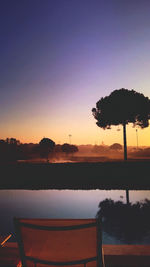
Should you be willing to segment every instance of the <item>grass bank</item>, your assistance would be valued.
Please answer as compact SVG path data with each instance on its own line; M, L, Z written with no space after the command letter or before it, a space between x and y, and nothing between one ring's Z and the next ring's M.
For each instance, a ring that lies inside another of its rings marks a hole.
M150 189L150 161L136 161L122 162L116 161L116 162L76 163L63 163L49 164L43 163L39 164L33 163L25 163L3 164L0 165L0 189L133 189L137 190L144 189L142 190Z

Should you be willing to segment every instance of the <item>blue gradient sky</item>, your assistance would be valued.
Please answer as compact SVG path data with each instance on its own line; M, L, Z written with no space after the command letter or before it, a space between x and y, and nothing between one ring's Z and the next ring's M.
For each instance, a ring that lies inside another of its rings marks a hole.
M72 134L72 142L78 144L96 143L100 145L102 141L107 144L118 142L122 143L122 131L118 132L114 126L111 131L98 128L92 115L91 110L102 96L108 95L112 91L123 87L141 92L146 96L150 97L150 80L149 76L150 66L150 0L144 0L39 0L0 0L0 7L0 122L0 138L14 137L23 142L38 142L45 136L51 138L57 143L69 142L68 134ZM149 128L139 131L139 145L150 145L150 132ZM136 145L136 130L128 126L128 145Z

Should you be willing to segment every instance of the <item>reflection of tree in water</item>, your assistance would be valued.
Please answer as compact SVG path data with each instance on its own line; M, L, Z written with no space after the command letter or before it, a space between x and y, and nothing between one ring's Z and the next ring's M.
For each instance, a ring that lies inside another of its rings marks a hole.
M143 239L147 234L150 230L150 201L146 199L142 202L137 202L134 204L129 203L128 205L123 203L124 202L118 201L116 202L110 199L105 199L105 200L99 203L99 209L97 213L97 218L102 217L103 225L103 230L111 236L114 236L125 243L135 243L142 242Z

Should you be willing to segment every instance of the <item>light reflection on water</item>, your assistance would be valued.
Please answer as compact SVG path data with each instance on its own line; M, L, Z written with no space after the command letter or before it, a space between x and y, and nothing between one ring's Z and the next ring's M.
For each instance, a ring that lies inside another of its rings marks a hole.
M93 218L97 215L98 207L99 203L107 198L110 198L115 201L119 200L126 203L126 194L125 190L36 190L0 190L0 211L2 215L0 222L0 232L3 234L14 232L13 225L13 217L20 217L55 218ZM150 200L150 191L133 191L129 190L130 202L142 201L146 198ZM104 243L109 243L116 244L121 242L113 237L109 237L105 232L103 235Z

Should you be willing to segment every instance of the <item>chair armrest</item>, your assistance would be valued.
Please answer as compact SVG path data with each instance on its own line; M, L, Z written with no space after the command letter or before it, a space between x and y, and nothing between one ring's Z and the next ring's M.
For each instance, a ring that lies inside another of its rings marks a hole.
M11 238L12 234L7 235L9 236L1 237L0 241L0 245L1 247L5 246L5 243Z
M103 246L102 248L102 257L103 267L105 267L104 252Z

